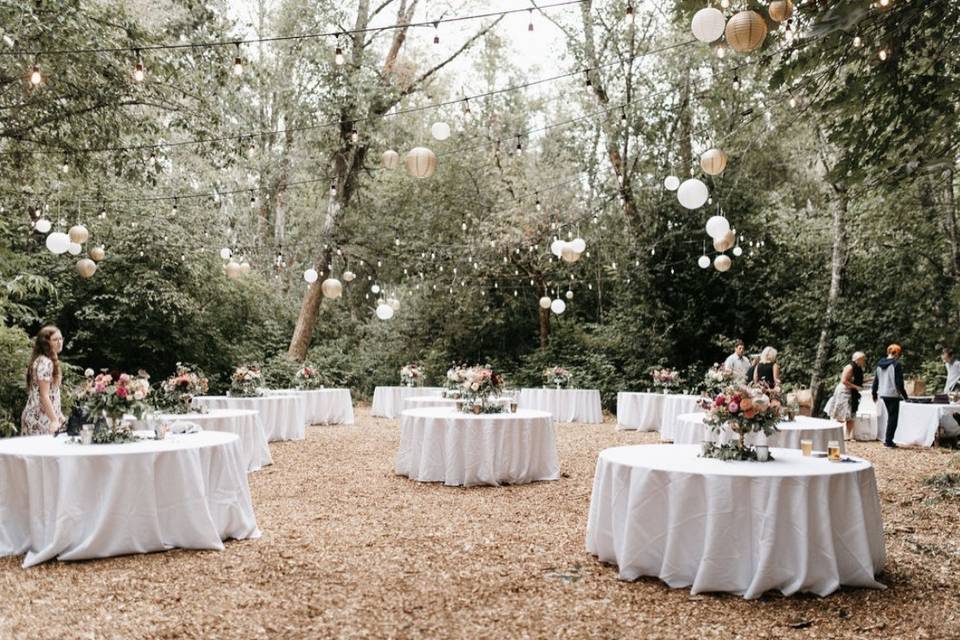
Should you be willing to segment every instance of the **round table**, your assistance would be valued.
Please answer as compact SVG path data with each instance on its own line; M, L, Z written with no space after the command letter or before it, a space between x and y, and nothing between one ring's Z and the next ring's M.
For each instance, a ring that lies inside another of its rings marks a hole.
M395 386L377 386L374 392L371 415L375 417L395 418L399 416L404 407L403 402L406 398L421 396L441 396L443 390L439 387L417 387Z
M226 396L198 396L193 398L194 406L205 407L210 410L219 409L242 409L258 411L267 437L268 441L295 440L303 440L305 436L305 402L301 397L290 395L270 395L268 396L242 397Z
M56 558L62 560L77 560L166 550L175 547L191 549L223 549L222 540L259 538L239 440L235 434L207 431L185 435L172 435L164 439L112 445L84 445L69 443L65 436L41 435L0 440L0 555L25 555L24 568Z
M176 431L176 423L189 422L197 423L204 431L216 431L236 434L239 438L241 457L248 472L256 471L265 466L272 464L272 459L259 411L239 409L216 409L206 413L168 414L160 414L160 421L173 423L173 431Z
M523 388L518 395L518 406L523 409L527 409L545 411L551 414L557 422L570 423L603 423L603 416L599 390L543 388Z
M797 416L795 421L781 421L778 425L779 432L765 438L769 447L780 447L792 449L801 449L801 440L807 439L812 440L814 451L826 451L829 441L833 440L839 443L841 453L845 453L844 426L840 423L830 420L801 416ZM679 416L673 439L674 444L698 444L705 441L727 443L739 437L726 426L719 435L704 423L705 413L691 413ZM745 440L748 444L753 445L764 441L760 434L748 434Z
M642 392L619 392L617 396L617 430L659 431L663 440L673 440L678 416L699 410L700 397L691 395Z
M452 486L519 484L559 478L559 464L553 420L548 412L520 409L516 413L484 414L461 413L453 409L432 407L406 410L401 413L401 438L395 466L396 473L423 482L440 482Z
M268 395L294 395L302 398L304 402L306 424L341 424L350 425L354 424L354 418L351 394L349 389L343 388L303 389L271 390L264 391Z
M403 398L403 409L411 409L435 407L443 407L453 409L460 400L452 398L447 398L440 396L415 396Z
M618 447L603 450L598 458L587 524L587 550L604 562L618 564L621 579L632 580L644 575L658 577L672 588L691 587L692 593L731 592L755 599L770 589L787 595L803 591L825 596L842 586L883 588L875 577L884 565L885 553L880 504L872 464L859 458L849 463L830 462L823 458L806 457L794 449L772 449L772 462L726 462L698 457L700 446L662 444Z

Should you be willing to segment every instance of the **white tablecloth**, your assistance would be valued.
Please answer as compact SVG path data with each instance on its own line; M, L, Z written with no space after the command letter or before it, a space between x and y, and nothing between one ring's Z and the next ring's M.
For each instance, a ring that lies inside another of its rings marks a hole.
M759 434L748 434L746 442L751 445L765 442L770 447L777 447L799 449L801 439L812 439L814 451L826 451L828 442L832 440L838 441L841 453L845 453L843 424L830 420L801 416L797 416L794 422L782 421L778 424L779 432L765 438ZM705 413L691 413L679 416L673 440L674 444L698 444L705 441L726 443L737 439L738 435L727 427L719 434L713 432L709 426L704 423Z
M409 397L426 396L440 396L443 390L439 387L414 387L392 386L377 386L374 392L371 415L377 417L395 418L399 416L404 407L403 400Z
M900 401L898 425L894 438L894 442L899 445L910 445L926 447L931 447L937 435L938 429L942 423L947 434L954 434L958 428L957 422L953 419L952 414L960 412L960 405L952 404L929 404ZM885 407L879 408L881 424L886 428L887 418ZM883 405L882 399L876 404Z
M248 473L273 463L266 436L259 413L253 410L231 409L217 409L205 414L198 413L178 414L162 414L159 419L175 423L183 421L198 423L205 431L218 431L236 434L239 438L241 457Z
M271 396L247 397L215 396L198 396L193 399L194 406L204 406L208 409L242 409L255 410L259 412L268 441L293 440L303 440L305 436L305 401L300 396L286 395L275 395Z
M587 550L604 562L618 564L620 578L630 580L643 576L656 576L672 588L691 587L691 592L733 592L753 599L772 589L787 594L810 592L824 596L843 586L882 588L874 576L882 570L885 557L882 519L873 466L868 462L833 463L821 458L804 457L794 449L773 449L775 460L767 463L729 462L699 458L699 446L662 444L610 448L599 453L587 525Z
M678 416L700 410L698 404L700 397L691 395L638 392L619 392L617 398L617 417L619 430L660 431L662 440L673 440Z
M599 390L542 388L523 388L518 395L518 406L523 409L527 409L545 411L553 415L554 421L566 423L603 423L603 416Z
M354 424L354 417L350 390L345 388L332 388L328 389L309 389L267 390L267 395L292 395L301 397L305 404L305 417L307 425L320 424L341 424L350 425Z
M451 398L446 398L439 396L416 396L403 398L403 409L410 409L436 407L441 407L454 408L458 400Z
M194 434L170 436L165 439L114 445L90 445L68 444L66 437L36 436L0 440L0 556L25 554L24 568L56 558L62 560L77 560L165 550L175 547L193 549L223 549L222 540L259 538L238 437L228 433L206 431Z
M548 412L521 409L516 413L488 414L465 414L446 408L408 409L401 414L401 439L396 461L396 472L419 481L430 482L443 482L448 485L519 484L559 478L559 464L553 420Z

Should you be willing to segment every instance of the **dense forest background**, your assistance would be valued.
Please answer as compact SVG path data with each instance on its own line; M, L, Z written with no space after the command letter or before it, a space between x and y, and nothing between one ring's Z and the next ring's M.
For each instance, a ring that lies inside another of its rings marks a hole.
M855 348L877 361L889 341L903 344L907 371L937 385L940 347L958 345L960 250L956 214L960 10L953 1L893 2L884 10L858 0L799 3L790 23L774 24L762 47L747 56L692 40L689 20L705 2L638 3L634 24L625 23L626 1L582 2L530 12L537 29L556 29L567 45L535 78L516 65L517 21L495 17L444 27L369 28L488 12L484 2L252 1L253 22L239 24L226 2L181 0L0 2L0 417L18 419L31 337L42 324L56 323L67 338L63 359L78 369L144 370L163 378L181 361L196 364L221 388L238 363L263 363L273 384L287 384L297 361L315 363L331 385L347 385L363 398L378 384L396 384L401 365L419 361L434 381L454 362L488 362L504 370L512 385L539 385L544 366L572 368L577 386L600 388L609 409L618 390L646 389L653 365L677 367L695 381L741 337L753 352L774 344L790 384L828 389ZM62 231L80 222L107 254L92 279L78 277L75 256L48 252L36 222L43 218ZM737 230L742 251L726 274L697 266L699 256L715 254L703 225L719 206ZM711 203L691 212L662 184L668 175L701 177L711 190ZM402 158L413 146L429 146L438 158L435 175L419 180L404 172ZM302 275L311 267L325 277L356 273L339 300L325 299ZM556 259L548 249L553 238L583 237L588 250L576 264ZM713 145L730 157L722 176L704 176L697 158ZM237 279L226 276L223 247L251 268ZM397 300L395 317L383 322L373 313L379 297ZM539 307L544 294L567 302L561 316ZM380 157L389 148L401 153L400 168L385 170ZM447 122L453 134L441 142L430 136L432 123ZM152 48L158 44L225 41L218 47ZM137 60L146 68L144 82L130 80ZM38 87L28 77L35 64L44 76ZM767 16L766 2L744 2L757 11ZM231 43L270 36L283 41ZM325 31L339 37L299 37Z

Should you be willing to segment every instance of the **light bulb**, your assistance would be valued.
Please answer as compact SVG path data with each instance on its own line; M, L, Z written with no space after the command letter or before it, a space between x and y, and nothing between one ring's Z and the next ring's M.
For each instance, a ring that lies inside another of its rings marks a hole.
M720 4L721 8L725 9L729 8L730 4L729 0L721 0Z
M243 74L243 63L241 57L235 57L232 71L234 75L238 77Z
M331 197L336 196L337 192L336 185L331 183L330 192Z
M739 90L741 85L740 84L739 76L735 75L733 81L732 86L734 90Z
M725 53L726 53L725 47L721 46L716 47L716 54L717 58L722 59L725 57Z
M38 86L42 83L43 79L40 69L39 65L35 64L32 69L29 77L30 83L34 86Z
M132 76L135 82L140 83L144 81L145 77L145 71L143 63L139 61L135 64Z
M795 108L797 106L797 102L795 98L793 97L792 96L789 100L789 104L791 108Z
M355 126L351 131L350 138L352 143L357 143L359 139L359 133Z
M535 203L535 207L537 212L541 211L541 203L539 199L537 199Z
M881 61L886 61L888 56L886 49L881 49L879 52L879 57Z
M624 20L626 25L629 27L634 25L635 21L635 13L634 8L632 4L628 4L626 8Z
M335 54L334 59L335 64L339 66L345 64L345 59L341 47L337 46L335 50Z
M516 154L521 156L523 151L522 144L518 138L518 140L516 148Z
M531 8L529 11L530 16L529 19L528 28L528 32L533 32L534 30L534 26L532 20L532 15L533 11Z
M853 46L858 48L862 46L862 41L860 37L861 36L855 36L853 40Z

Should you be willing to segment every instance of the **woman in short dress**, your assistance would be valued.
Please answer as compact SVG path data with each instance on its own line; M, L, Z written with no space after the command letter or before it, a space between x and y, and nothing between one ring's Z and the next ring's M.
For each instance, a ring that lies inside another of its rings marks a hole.
M64 421L60 400L60 386L62 378L59 360L59 354L63 347L63 338L61 332L54 326L44 326L36 336L31 359L26 376L28 399L21 417L21 435L27 436L55 433Z
M823 411L834 420L845 423L845 439L849 440L853 438L856 416L859 408L861 393L863 389L864 377L865 353L858 351L853 354L851 361L843 369L840 380L833 395L828 401Z

